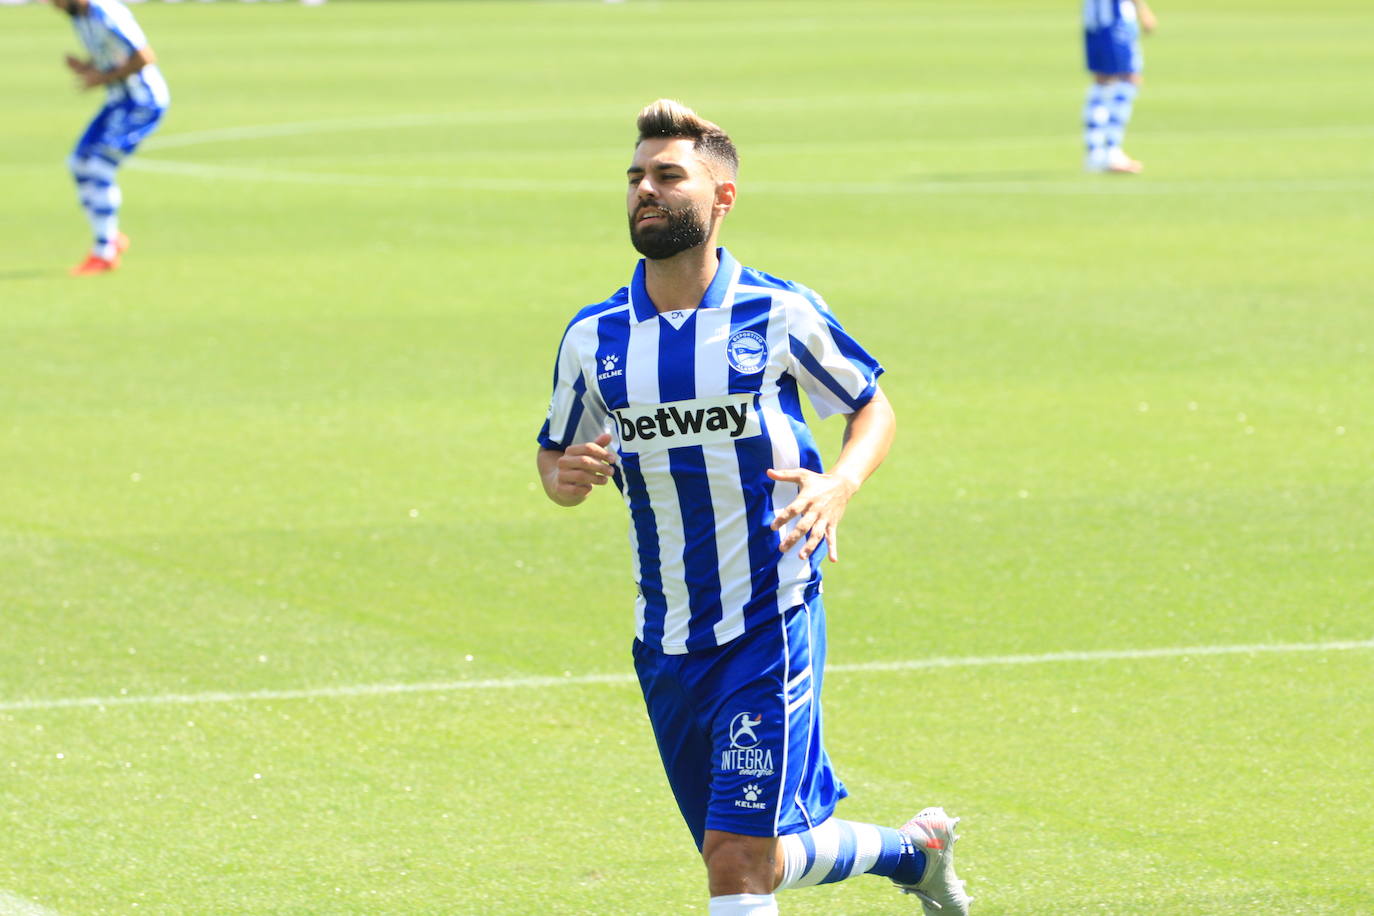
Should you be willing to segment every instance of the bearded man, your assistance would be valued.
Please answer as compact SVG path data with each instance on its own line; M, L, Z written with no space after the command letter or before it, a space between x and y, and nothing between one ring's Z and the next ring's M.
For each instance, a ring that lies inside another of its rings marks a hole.
M736 202L738 154L726 132L675 101L659 100L641 111L626 197L631 241L642 255L628 287L575 315L560 344L549 412L539 437L538 468L547 496L560 507L580 505L596 487L614 483L628 504L636 583L634 662L668 781L706 867L712 916L777 914L775 890L838 881L864 872L880 875L920 898L927 914L966 915L969 899L953 869L954 820L939 807L925 808L898 830L834 818L836 803L847 795L822 744L820 699L825 657L820 561L838 559L837 530L850 499L885 457L895 430L894 414L876 380L883 369L847 334L817 293L741 265L717 241L722 222ZM846 419L843 447L828 471L803 416L802 391L821 417L842 413ZM645 900L643 912L661 912L660 901Z

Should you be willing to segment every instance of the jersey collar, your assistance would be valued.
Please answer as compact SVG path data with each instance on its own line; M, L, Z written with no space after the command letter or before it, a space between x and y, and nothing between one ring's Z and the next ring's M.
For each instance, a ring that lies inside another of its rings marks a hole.
M715 308L726 304L726 297L739 272L739 264L723 246L716 249L718 260L718 267L712 281L705 292L698 307L703 308ZM640 259L636 266L629 289L633 313L636 321L641 322L656 317L658 313L647 291L645 284L645 259Z

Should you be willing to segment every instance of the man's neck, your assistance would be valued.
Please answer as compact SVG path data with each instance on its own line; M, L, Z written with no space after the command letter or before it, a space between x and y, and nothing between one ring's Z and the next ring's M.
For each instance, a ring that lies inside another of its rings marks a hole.
M659 312L696 309L718 270L719 260L713 239L709 243L684 251L670 258L658 260L646 259L645 284L650 298Z

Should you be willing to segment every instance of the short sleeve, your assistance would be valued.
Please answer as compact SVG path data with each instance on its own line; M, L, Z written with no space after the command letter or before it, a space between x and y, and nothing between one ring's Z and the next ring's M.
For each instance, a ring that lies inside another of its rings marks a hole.
M819 416L824 418L837 414L849 414L863 407L874 395L883 367L847 333L819 295L800 287L796 294L788 296L787 308L789 341L793 374L807 394Z
M589 392L580 352L580 344L584 326L574 322L565 333L559 348L553 376L553 389L546 419L537 438L543 449L565 450L573 444L590 441L602 432L608 415L593 392Z
M109 32L132 52L148 46L148 42L144 33L131 12L127 8L117 4L107 4L100 7L103 23Z

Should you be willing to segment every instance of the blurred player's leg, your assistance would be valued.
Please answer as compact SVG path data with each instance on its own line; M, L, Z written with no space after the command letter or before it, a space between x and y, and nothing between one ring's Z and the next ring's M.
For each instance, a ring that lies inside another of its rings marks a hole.
M77 187L79 200L91 227L93 242L89 256L71 272L75 275L87 275L108 272L118 266L120 256L129 246L129 238L119 230L119 213L123 195L117 181L117 170L123 161L160 122L164 110L124 103L105 105L86 129L67 163Z
M109 136L120 116L118 106L106 105L97 114L83 133L68 160L68 166L77 188L79 202L90 225L94 241L88 258L71 272L77 275L104 272L116 266L117 256L112 242L118 232L117 213L120 195L114 181L118 160L109 161L99 158L97 152L105 138ZM104 233L105 245L101 242Z
M1130 119L1143 65L1140 43L1140 25L1135 4L1127 0L1096 0L1084 4L1084 44L1087 68L1094 80L1085 103L1086 169L1095 172L1136 173L1142 171L1142 165L1125 154L1123 147L1124 134Z
M1110 93L1107 102L1110 114L1106 131L1108 162L1119 165L1130 158L1124 154L1124 136L1132 114L1134 102L1138 93L1138 86L1128 79L1119 79L1106 86Z
M122 193L116 181L117 162L99 154L80 157L74 156L71 162L73 176L77 184L80 202L90 224L94 240L91 254L112 262L118 254L117 243L119 237L118 212L122 199Z
M1091 171L1102 171L1106 169L1108 161L1108 127L1111 117L1109 102L1109 86L1095 82L1090 85L1085 102L1083 117L1085 136L1085 167Z

